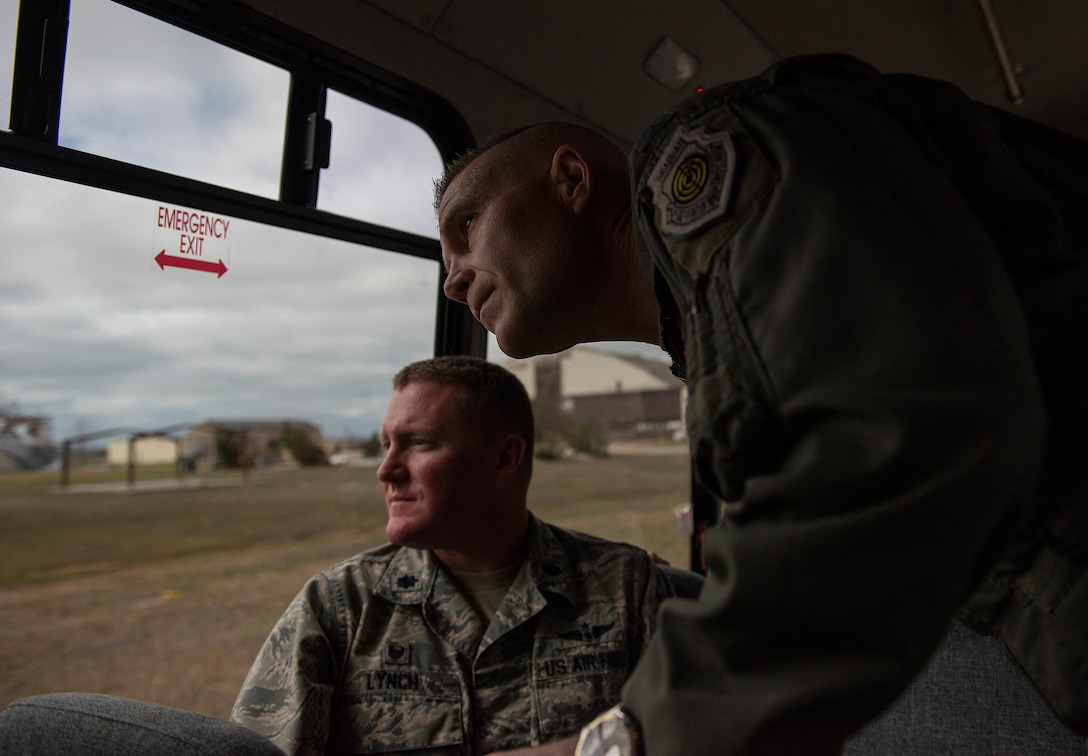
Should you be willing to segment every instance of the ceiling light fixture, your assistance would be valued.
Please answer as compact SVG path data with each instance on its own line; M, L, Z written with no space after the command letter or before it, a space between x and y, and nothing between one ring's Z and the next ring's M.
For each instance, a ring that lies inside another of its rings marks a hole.
M700 61L682 48L672 40L666 37L661 40L643 64L643 69L651 78L670 89L675 90L681 89L691 80L699 66Z

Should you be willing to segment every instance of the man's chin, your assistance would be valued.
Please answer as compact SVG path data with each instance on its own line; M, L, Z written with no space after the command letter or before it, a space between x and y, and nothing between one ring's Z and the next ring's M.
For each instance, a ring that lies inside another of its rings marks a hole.
M574 343L551 344L545 340L536 337L524 335L519 336L495 331L496 340L501 351L507 356L513 359L524 359L540 355L558 353L572 347Z
M421 533L416 529L405 525L401 525L391 522L387 524L385 532L387 540L395 546L413 548L422 548L419 544L421 540Z

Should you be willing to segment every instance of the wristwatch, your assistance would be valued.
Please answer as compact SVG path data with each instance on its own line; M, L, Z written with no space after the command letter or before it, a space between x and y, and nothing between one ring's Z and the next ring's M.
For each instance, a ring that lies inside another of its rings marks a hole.
M637 722L628 710L621 705L616 705L598 716L582 729L575 752L576 756L641 756L642 752L641 735Z

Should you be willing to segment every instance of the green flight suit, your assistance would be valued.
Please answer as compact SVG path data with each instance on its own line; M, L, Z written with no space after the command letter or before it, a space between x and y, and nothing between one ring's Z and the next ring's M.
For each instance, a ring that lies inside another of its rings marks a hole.
M956 613L974 629L996 635L1072 728L1088 728L1088 581L1083 578L1088 552L1088 402L1088 148L1077 140L971 102L951 85L911 76L884 76L850 57L833 55L787 60L757 77L697 94L651 126L630 157L639 261L661 304L663 341L689 384L687 422L696 476L724 505L721 525L707 530L704 552L709 576L699 601L666 605L648 653L626 686L623 700L642 725L648 754L837 753L845 737L888 705L924 664Z

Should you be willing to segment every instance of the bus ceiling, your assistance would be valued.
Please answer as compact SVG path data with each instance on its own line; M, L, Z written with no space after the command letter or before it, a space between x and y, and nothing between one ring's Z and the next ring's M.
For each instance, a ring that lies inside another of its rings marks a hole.
M784 56L833 51L855 55L886 72L905 71L950 80L976 99L1086 138L1088 127L1088 11L1081 0L961 0L957 2L900 3L889 0L688 0L678 4L645 0L522 0L513 5L495 0L309 0L115 0L126 5L288 69L293 76L292 105L299 115L288 135L282 201L310 206L321 156L323 88L330 86L419 124L432 137L444 159L494 133L541 120L566 120L593 126L628 147L657 115L702 87L755 74ZM46 142L56 139L68 0L22 0L19 45L24 66L16 68L11 120L13 132Z
M854 55L887 72L908 72L950 80L974 98L1085 138L1088 132L1088 12L1082 0L972 0L913 2L838 0L688 0L671 4L647 0L521 0L516 3L484 0L248 0L253 9L419 85L447 100L466 120L476 140L531 122L551 119L581 122L599 129L627 147L657 115L701 87L750 76L782 57L836 51Z

